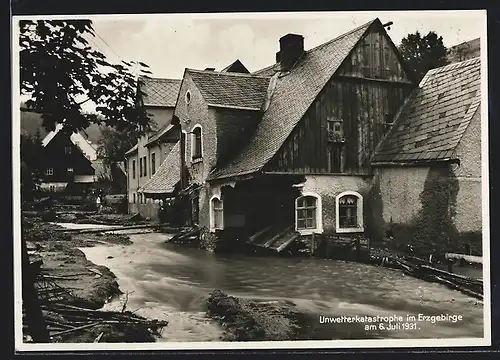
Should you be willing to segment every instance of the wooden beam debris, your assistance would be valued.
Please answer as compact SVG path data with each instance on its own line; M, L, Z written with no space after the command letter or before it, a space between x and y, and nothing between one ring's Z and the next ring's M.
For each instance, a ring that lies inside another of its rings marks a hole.
M391 256L386 256L382 258L382 266L401 269L407 274L414 277L427 281L439 283L451 288L462 292L472 297L482 300L483 298L483 284L481 280L468 277L452 273L422 264L414 264L404 259Z
M446 259L451 259L464 260L468 262L473 263L482 264L483 262L482 256L475 256L462 254L452 253L446 253L445 256Z

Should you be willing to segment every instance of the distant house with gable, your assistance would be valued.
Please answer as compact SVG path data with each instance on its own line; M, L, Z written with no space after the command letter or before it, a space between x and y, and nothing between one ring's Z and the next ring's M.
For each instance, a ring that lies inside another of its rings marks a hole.
M41 189L48 191L60 191L66 189L70 184L85 188L96 183L95 170L91 163L97 159L97 153L95 148L79 133L66 133L62 124L57 124L55 130L51 131L43 138L42 143L44 153L42 158L44 171L42 180Z
M98 149L103 138L103 132L104 125L94 123L89 125L86 129L70 134L63 131L63 124L57 124L54 131L49 132L44 128L42 115L27 108L23 102L20 108L20 125L21 135L33 138L39 136L43 146L47 148L47 156L44 152L44 160L47 164L41 189L48 191L61 191L66 189L69 179L72 184L84 189L94 185L102 179L114 180L116 188L126 188L126 178L124 165L119 163L111 169L104 165L104 161L98 154ZM79 153L91 163L92 170L87 166L87 162L80 158ZM72 149L60 149L65 145L77 147ZM53 156L62 157L61 159L52 158ZM72 151L72 153L65 152Z

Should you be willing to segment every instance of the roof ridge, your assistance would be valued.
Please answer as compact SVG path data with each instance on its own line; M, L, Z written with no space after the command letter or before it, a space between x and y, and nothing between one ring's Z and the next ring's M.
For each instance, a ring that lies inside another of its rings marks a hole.
M344 37L350 35L355 32L363 28L364 27L368 27L377 20L379 20L378 17L345 33L341 34L334 38L325 42L314 47L304 51L304 53L308 53L319 49L334 42L339 40ZM263 72L272 68L278 64L278 62L276 62L276 63L255 71L252 73L256 73Z
M432 74L454 70L458 68L461 68L473 65L478 62L480 62L481 58L480 57L476 57L471 59L470 59L459 62L454 62L437 68L431 69L426 73L428 74Z
M186 68L186 71L189 72L199 73L206 74L215 74L225 76L241 77L252 78L257 78L268 79L272 76L255 75L252 73L247 74L245 73L239 73L225 72L210 70L200 70L196 69Z
M470 43L475 41L480 40L480 37L476 37L478 38L469 39L471 40L464 41L458 44L453 45L448 49L453 49L461 46L465 44L470 44Z
M182 79L166 78L155 77L147 76L141 75L143 76L139 76L139 79L158 80L163 81L167 80L170 81L182 81Z
M320 44L315 47L305 51L308 52L316 50L322 47L330 44L346 36L350 35L355 32L363 28L364 27L368 27L372 24L377 20L379 20L378 17L358 27L340 35L324 43Z

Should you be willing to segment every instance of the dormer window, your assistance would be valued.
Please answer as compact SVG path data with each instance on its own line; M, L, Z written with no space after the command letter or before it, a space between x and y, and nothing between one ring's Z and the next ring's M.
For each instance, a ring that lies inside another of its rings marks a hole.
M202 129L201 125L195 125L191 132L191 157L192 161L194 160L201 159L203 156L203 148Z

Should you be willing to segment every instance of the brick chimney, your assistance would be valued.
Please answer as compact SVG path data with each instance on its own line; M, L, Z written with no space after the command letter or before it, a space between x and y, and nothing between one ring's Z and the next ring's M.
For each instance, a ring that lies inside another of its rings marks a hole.
M304 52L304 39L302 35L294 34L288 34L280 38L280 51L276 55L276 61L280 63L281 67L281 71L290 71L293 66L299 58Z

